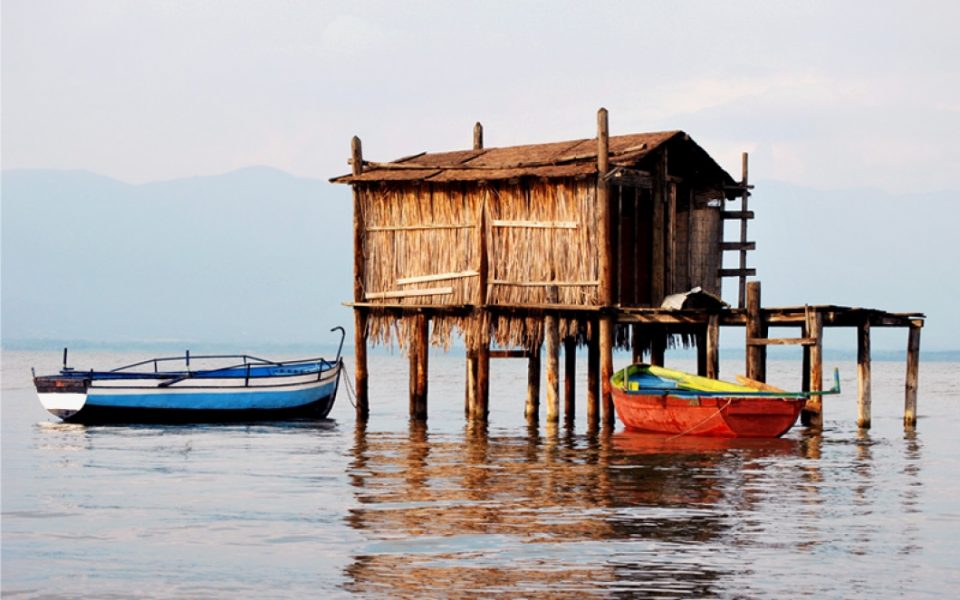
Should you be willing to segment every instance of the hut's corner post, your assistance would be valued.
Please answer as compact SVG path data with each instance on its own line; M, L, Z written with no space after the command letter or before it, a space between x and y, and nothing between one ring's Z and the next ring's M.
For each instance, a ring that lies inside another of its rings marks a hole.
M871 362L870 331L871 325L869 319L864 319L858 326L857 332L858 338L857 350L858 398L858 412L857 423L859 428L868 430L871 426Z
M612 261L609 186L606 176L609 170L609 138L608 115L606 108L600 108L597 117L597 140L598 144L597 161L597 182L598 254L599 304L606 309L611 305L613 284L612 275ZM601 392L600 398L602 423L606 426L613 426L615 419L612 400L611 378L613 374L613 343L614 317L609 314L601 314L599 321L600 380Z
M365 308L355 307L354 311L355 329L355 374L356 416L359 421L365 421L369 416L367 353L367 314ZM365 226L363 217L361 191L355 182L352 186L353 200L353 215L354 285L354 303L364 302L364 270L365 266L364 241ZM352 174L356 176L362 173L363 164L361 140L355 136L351 139L351 158Z
M919 320L911 320L909 327L907 354L907 364L905 390L904 428L909 430L914 429L917 421L917 398L919 370L920 337L923 321Z

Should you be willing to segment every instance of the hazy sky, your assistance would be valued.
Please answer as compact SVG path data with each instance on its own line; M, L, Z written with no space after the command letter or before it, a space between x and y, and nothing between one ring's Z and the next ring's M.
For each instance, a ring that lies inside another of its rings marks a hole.
M419 152L468 148L475 120L484 123L487 147L594 137L597 108L608 107L612 134L677 129L685 130L736 178L742 150L751 153L751 180L772 182L758 188L752 205L760 217L751 227L759 248L750 263L762 268L766 304L843 303L894 310L924 310L931 316L924 347L955 348L960 320L953 305L960 292L950 232L960 220L960 202L941 192L929 207L920 196L885 196L864 189L893 193L960 191L954 175L960 163L960 1L590 1L350 1L2 0L2 168L83 169L133 184L220 173L262 164L302 177L325 179L348 171L349 138L360 135L366 159L387 160ZM324 202L349 207L349 188L322 183ZM803 194L792 195L783 184L826 190L860 190L828 195L818 204ZM10 305L12 291L4 275L5 302Z
M872 186L893 191L956 189L953 174L960 161L960 35L960 2L723 1L633 2L433 1L403 2L3 0L2 5L2 166L84 169L132 182L217 173L260 163L301 175L326 178L345 171L350 136L361 135L367 158L388 159L420 151L468 147L474 121L483 121L488 147L594 136L596 108L609 108L612 133L684 128L736 177L741 150L752 152L752 176L826 188Z

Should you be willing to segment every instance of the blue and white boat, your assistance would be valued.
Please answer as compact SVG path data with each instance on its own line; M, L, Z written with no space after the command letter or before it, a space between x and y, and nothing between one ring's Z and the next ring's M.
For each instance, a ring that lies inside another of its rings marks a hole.
M334 404L342 368L341 352L345 333L342 327L336 327L342 334L336 358L332 361L321 358L273 361L246 355L219 355L191 356L189 352L177 357L149 359L107 371L73 369L67 366L67 352L65 348L63 366L58 375L34 376L34 381L42 406L52 414L67 422L90 423L179 423L276 420L296 418L325 419Z

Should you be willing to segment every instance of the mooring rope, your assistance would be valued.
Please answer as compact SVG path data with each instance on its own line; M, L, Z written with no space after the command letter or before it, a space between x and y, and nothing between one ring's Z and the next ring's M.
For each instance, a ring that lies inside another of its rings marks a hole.
M733 398L728 398L725 404L721 406L713 413L709 415L699 422L695 424L686 430L667 439L667 441L671 441L683 436L687 435L700 426L709 420L717 416L732 403Z
M351 378L349 372L345 363L341 363L343 372L342 375L345 374L344 380L345 378L347 386L346 388L347 390L348 399L353 407L356 408L356 395Z

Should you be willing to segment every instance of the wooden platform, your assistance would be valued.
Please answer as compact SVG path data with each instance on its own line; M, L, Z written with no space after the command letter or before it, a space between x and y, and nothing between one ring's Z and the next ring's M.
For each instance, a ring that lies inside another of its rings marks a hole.
M564 319L590 323L595 333L604 319L630 328L635 362L640 362L644 349L636 340L649 341L650 363L663 365L668 336L685 335L696 338L699 374L719 378L719 331L721 327L743 327L747 377L760 381L766 380L766 349L771 346L797 345L803 352L803 390L820 392L823 388L822 345L823 329L830 327L856 327L858 343L858 426L869 429L871 418L871 383L870 330L875 327L908 328L904 423L907 428L915 427L919 356L919 336L926 315L917 312L893 313L876 309L833 305L811 305L760 308L760 282L749 282L746 288L746 308L677 309L574 306L561 304L458 306L402 303L352 303L348 305L360 314L389 314L398 319L415 319L422 337L426 337L430 318L441 315L476 317L483 313L502 314L545 319L544 347L547 369L547 420L558 420L560 415L559 348L563 345L565 357L564 413L567 420L572 422L574 411L574 381L577 341L573 338L559 339L555 332L557 321ZM486 420L489 365L490 358L526 358L529 362L528 391L525 412L528 418L537 419L539 411L541 352L515 349L492 349L488 347L468 357L468 379L466 409L469 418ZM599 336L595 334L585 342L589 350L587 389L587 415L590 425L613 424L613 409L604 395L598 370ZM426 418L426 340L411 345L411 416ZM803 424L813 427L822 427L822 404L819 396L810 398L802 415ZM769 338L768 327L799 327L797 337Z

